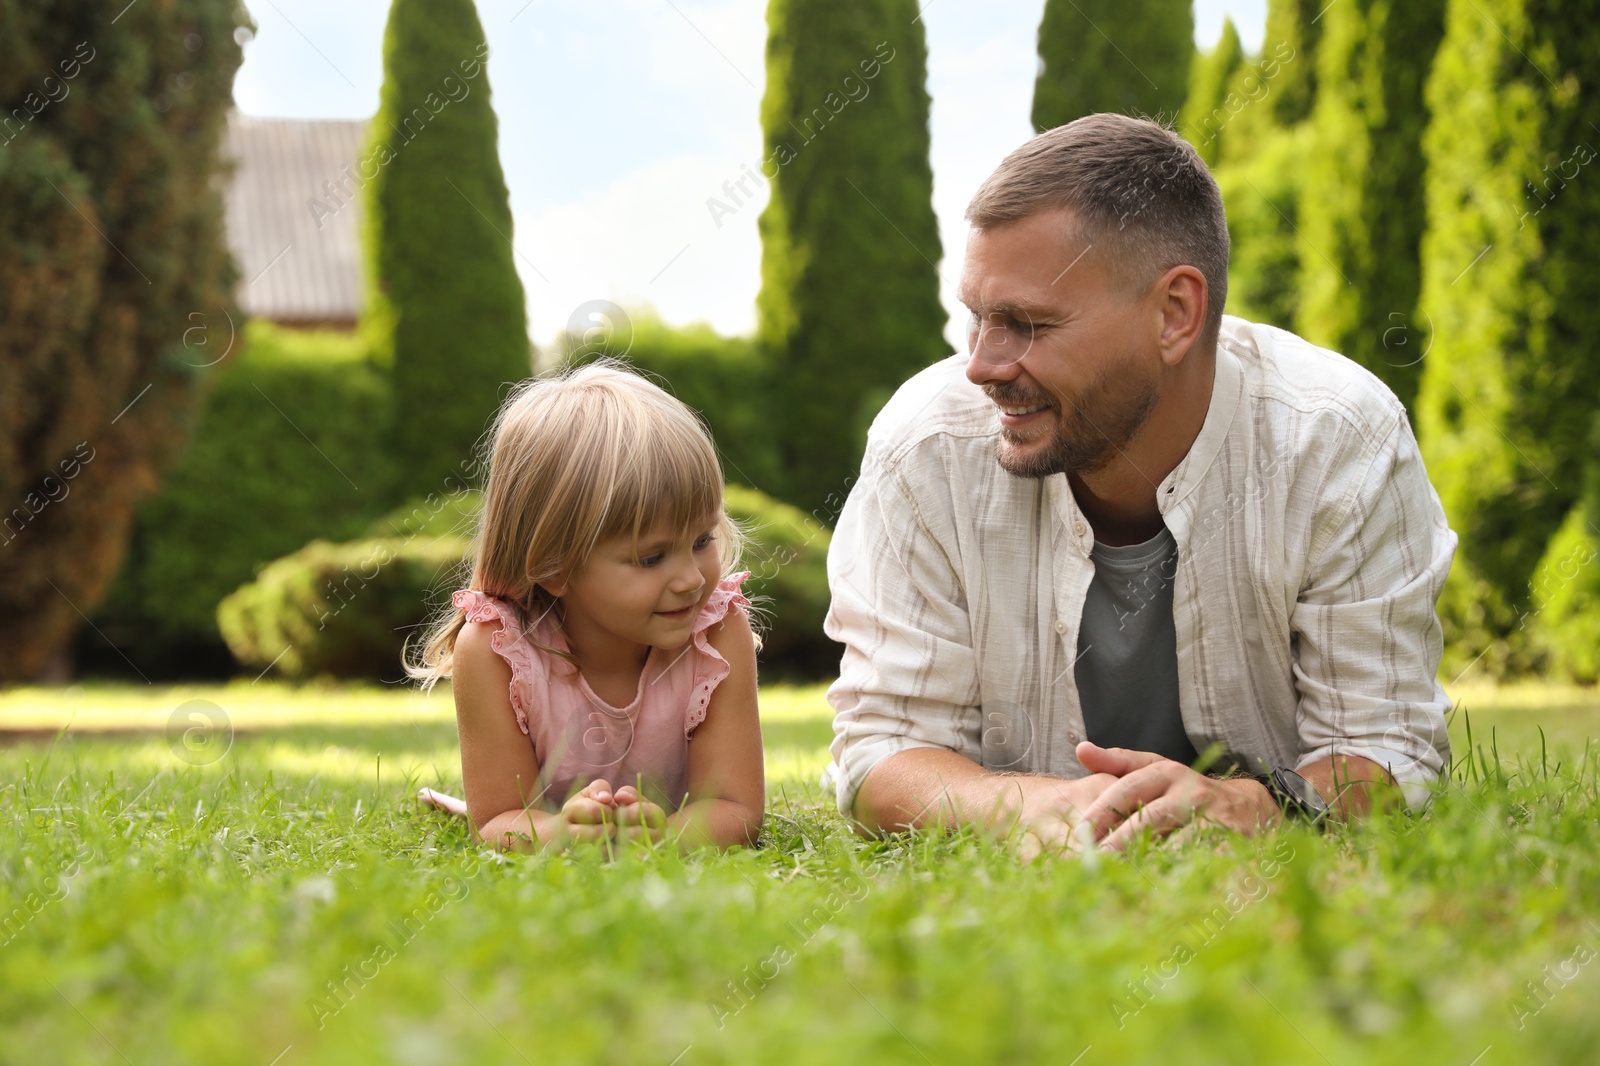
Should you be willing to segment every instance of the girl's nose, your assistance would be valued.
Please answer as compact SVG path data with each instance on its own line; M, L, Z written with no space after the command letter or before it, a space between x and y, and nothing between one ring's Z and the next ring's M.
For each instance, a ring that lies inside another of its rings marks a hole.
M674 592L680 594L685 594L698 591L703 586L705 579L703 574L693 559L689 559L678 570L674 575L671 587Z

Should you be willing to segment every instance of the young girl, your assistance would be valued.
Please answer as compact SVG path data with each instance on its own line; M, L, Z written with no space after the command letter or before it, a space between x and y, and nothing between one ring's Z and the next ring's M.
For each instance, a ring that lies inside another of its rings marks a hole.
M438 624L407 671L429 688L440 676L453 678L466 801L423 789L422 800L468 818L484 841L523 851L580 840L674 838L687 845L753 844L764 816L764 783L753 635L740 587L748 572L728 575L739 555L740 534L723 509L721 467L705 428L685 405L615 362L603 361L524 385L508 399L496 422L469 588L453 593L454 611Z

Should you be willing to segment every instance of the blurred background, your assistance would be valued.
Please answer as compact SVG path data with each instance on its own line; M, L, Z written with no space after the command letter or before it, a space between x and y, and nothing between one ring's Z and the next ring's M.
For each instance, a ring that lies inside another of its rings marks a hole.
M731 509L757 532L748 565L769 606L764 678L826 679L839 653L822 635L827 539L858 466L867 423L900 381L965 344L953 291L966 230L960 212L983 176L1032 133L1102 110L1166 116L1209 162L1223 190L1234 244L1227 311L1296 331L1373 369L1406 404L1461 547L1442 604L1447 682L1537 677L1592 684L1600 674L1600 355L1600 188L1590 166L1599 140L1600 10L1592 0L1273 0L1269 2L872 0L356 2L186 0L40 4L0 3L0 681L397 678L401 643L458 585L480 478L474 448L510 383L569 359L627 357L704 415L723 455Z

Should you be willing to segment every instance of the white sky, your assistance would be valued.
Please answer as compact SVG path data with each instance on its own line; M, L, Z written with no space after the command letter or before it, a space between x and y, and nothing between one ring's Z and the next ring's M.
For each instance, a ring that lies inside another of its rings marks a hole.
M746 0L478 0L491 51L488 74L500 123L500 154L510 192L518 265L527 291L531 335L542 345L552 340L580 304L606 298L627 307L650 304L671 324L705 320L725 335L751 332L760 280L757 217L766 201L766 190L716 225L705 201L763 156L759 109L764 79L765 1ZM926 0L935 207L944 244L942 299L952 311L966 229L961 213L975 188L1005 154L1028 137L1036 32L1044 0ZM388 8L386 0L246 0L258 27L235 83L235 100L243 113L265 117L366 118L376 110L381 75L381 41ZM1260 47L1267 0L1196 0L1196 40L1209 49L1230 14L1248 51ZM965 346L955 316L946 332L954 348Z

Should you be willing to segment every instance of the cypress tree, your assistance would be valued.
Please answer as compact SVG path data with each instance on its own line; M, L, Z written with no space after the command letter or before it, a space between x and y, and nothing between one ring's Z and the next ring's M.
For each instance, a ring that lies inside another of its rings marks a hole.
M1445 0L1346 0L1327 9L1317 55L1319 91L1312 121L1315 129L1300 214L1302 293L1296 320L1298 332L1357 361L1380 376L1409 408L1413 405L1421 370L1423 334L1415 322L1415 306L1421 283L1420 243L1424 226L1422 136L1428 118L1423 88L1443 31Z
M1297 231L1311 132L1306 120L1315 97L1315 54L1322 22L1316 17L1324 6L1307 0L1269 0L1263 49L1260 56L1241 65L1230 86L1230 94L1245 101L1227 123L1215 172L1226 205L1232 250L1228 310L1233 314L1289 329L1294 328L1301 291L1301 248Z
M1092 113L1113 112L1175 118L1185 102L1194 50L1191 0L1149 0L1136 6L1123 0L1046 0L1038 35L1039 72L1036 81L1031 119L1037 130L1051 129Z
M1532 601L1526 615L1518 620L1517 629L1529 632L1532 654L1549 672L1587 685L1600 681L1600 460L1592 458L1587 467L1585 491L1550 542L1531 582ZM1600 417L1596 418L1590 440L1590 457L1600 455Z
M1488 653L1490 665L1518 666L1534 568L1576 501L1593 459L1589 430L1600 395L1600 361L1592 348L1600 330L1600 183L1590 169L1600 138L1591 122L1600 111L1594 72L1600 68L1600 3L1595 0L1450 0L1446 30L1426 93L1433 115L1424 140L1428 161L1421 308L1432 328L1432 345L1424 366L1416 414L1425 458L1460 544L1443 605L1447 634Z
M1214 173L1225 203L1231 245L1227 310L1230 314L1291 330L1300 298L1300 256L1296 239L1308 128L1303 124L1286 130L1269 125L1251 136L1252 153L1217 167ZM1238 130L1229 125L1225 151L1235 153Z
M771 421L785 478L779 495L831 523L861 457L869 422L896 387L917 370L950 353L941 331L947 316L939 301L937 265L942 253L931 198L925 39L915 0L771 0L768 8L767 83L762 109L766 153L761 168L773 188L759 221L763 250L757 333L772 376Z
M30 679L60 665L64 647L106 590L125 549L134 508L177 452L198 383L229 347L240 318L230 296L235 273L226 250L219 178L220 141L241 52L234 36L240 9L230 0L181 0L133 5L118 13L86 0L63 0L49 5L0 0L0 303L0 682Z
M505 384L527 377L531 369L523 289L515 267L508 196L497 152L497 120L490 101L486 40L472 0L393 0L383 42L384 78L370 148L360 162L366 200L366 253L369 295L367 329L379 362L393 369L396 431L391 443L402 481L397 495L437 491L479 440L498 405Z
M1333 9L1324 0L1268 0L1264 53L1276 52L1286 46L1292 50L1293 59L1286 63L1282 76L1274 80L1270 108L1273 122L1280 127L1291 127L1307 119L1315 106L1318 84L1318 67L1316 56L1326 13Z
M1212 51L1203 55L1193 64L1188 97L1179 120L1179 130L1209 165L1215 165L1220 155L1222 132L1232 114L1226 105L1231 85L1245 58L1238 34L1231 18L1225 18L1219 42Z

